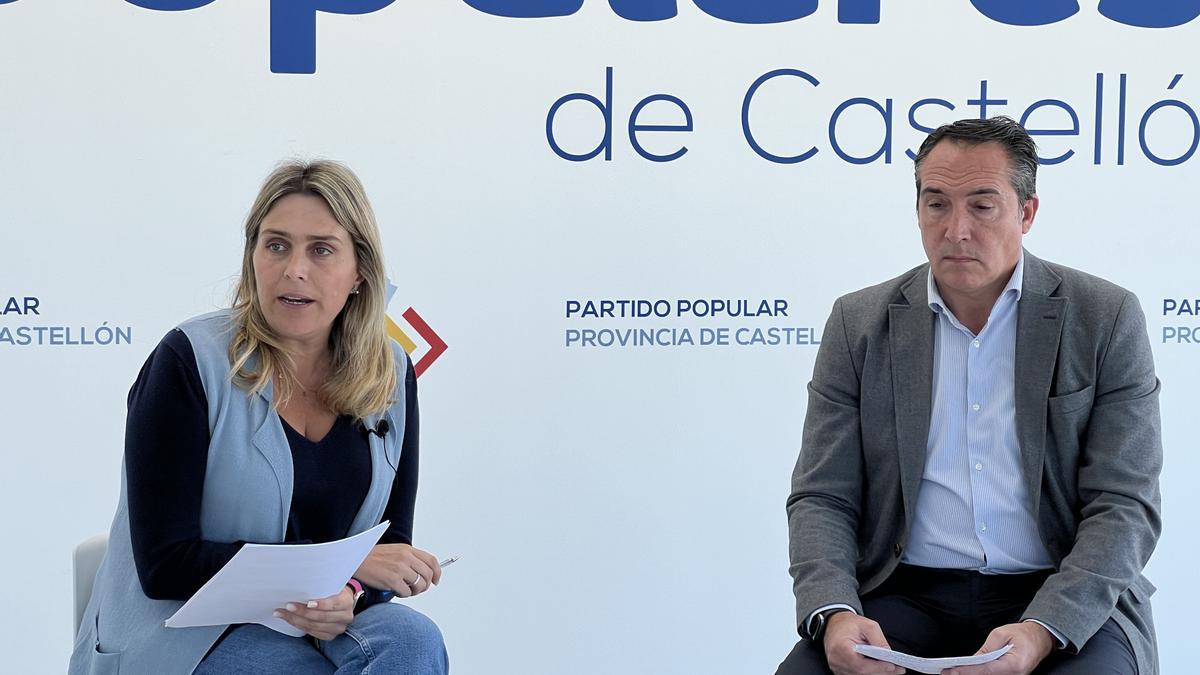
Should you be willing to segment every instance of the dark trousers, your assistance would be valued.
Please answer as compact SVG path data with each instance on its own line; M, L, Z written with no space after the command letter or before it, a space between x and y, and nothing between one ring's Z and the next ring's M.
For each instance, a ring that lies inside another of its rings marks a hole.
M1018 575L985 575L972 571L943 570L901 565L883 585L862 599L864 615L878 622L891 647L895 650L925 657L963 656L973 654L981 647L990 631L1002 625L1017 622L1049 571ZM1136 661L1128 637L1110 618L1075 656L1056 649L1035 671L1035 675L1137 675ZM829 673L822 644L801 640L777 669L776 675L821 675Z

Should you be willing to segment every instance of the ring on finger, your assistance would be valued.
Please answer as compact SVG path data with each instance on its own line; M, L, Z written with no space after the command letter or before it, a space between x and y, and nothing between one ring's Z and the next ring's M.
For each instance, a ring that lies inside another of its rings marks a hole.
M416 577L413 581L406 581L406 584L411 587L415 587L418 584L423 580L422 576L418 573Z

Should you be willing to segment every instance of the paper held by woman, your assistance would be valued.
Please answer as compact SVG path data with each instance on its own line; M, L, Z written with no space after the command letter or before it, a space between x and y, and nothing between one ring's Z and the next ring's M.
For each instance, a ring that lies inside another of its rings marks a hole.
M390 524L387 520L371 529L341 540L316 544L247 544L173 615L165 621L166 627L175 628L242 623L257 623L287 635L298 637L304 635L303 631L274 616L273 611L291 602L301 602L328 597L339 592L373 548Z

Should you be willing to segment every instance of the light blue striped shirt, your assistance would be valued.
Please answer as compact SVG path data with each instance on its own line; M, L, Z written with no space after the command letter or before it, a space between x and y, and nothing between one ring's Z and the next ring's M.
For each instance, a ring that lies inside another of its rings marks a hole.
M988 574L1019 573L1054 567L1041 540L1022 473L1015 423L1015 367L1017 312L1023 277L1023 253L1008 283L993 306L985 326L977 336L959 322L939 293L931 272L927 279L929 306L936 314L932 382L932 408L925 466L903 562L926 567L975 570Z

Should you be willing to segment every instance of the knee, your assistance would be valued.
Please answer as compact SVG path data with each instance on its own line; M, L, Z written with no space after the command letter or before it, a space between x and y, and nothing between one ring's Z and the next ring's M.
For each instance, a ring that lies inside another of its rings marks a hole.
M448 671L448 659L443 637L439 628L431 619L419 612L401 604L390 603L366 610L383 614L379 633L386 637L382 641L380 652L392 651L404 662L405 672L422 673L444 673Z
M434 621L423 614L406 606L396 604L391 605L402 611L393 613L397 631L406 637L409 642L427 648L431 651L439 653L445 652L444 640L441 631Z
M826 664L823 650L819 645L809 641L799 641L777 669L776 675L826 675L830 672Z

